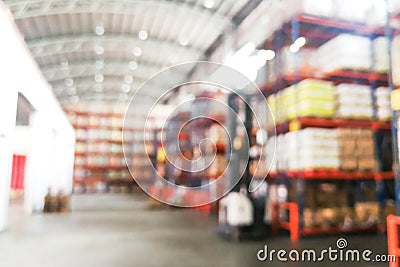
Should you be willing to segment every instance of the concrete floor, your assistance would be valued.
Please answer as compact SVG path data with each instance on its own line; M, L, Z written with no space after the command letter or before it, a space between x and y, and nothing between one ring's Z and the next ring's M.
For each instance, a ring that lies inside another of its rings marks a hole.
M216 225L216 219L195 211L175 209L163 210L147 210L147 198L141 194L127 195L113 195L82 195L73 197L73 212L65 215L34 215L29 217L22 215L18 205L13 205L10 212L10 226L8 231L0 234L0 267L7 267L82 267L107 267L186 266L238 267L253 266L321 266L322 263L295 263L259 262L255 254L267 244L271 249L314 248L321 250L330 246L335 247L337 237L304 238L297 244L291 244L287 236L282 236L264 241L235 243L222 240L214 232ZM386 254L386 235L371 235L345 236L351 249L371 249L376 254ZM349 264L326 262L323 266L388 266L388 264L348 263Z

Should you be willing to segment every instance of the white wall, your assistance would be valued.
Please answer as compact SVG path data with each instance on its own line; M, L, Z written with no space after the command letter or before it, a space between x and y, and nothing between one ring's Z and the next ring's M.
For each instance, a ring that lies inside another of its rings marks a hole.
M26 156L29 152L31 148L31 128L28 126L16 126L14 132L13 154L18 155L24 155Z
M25 206L27 211L41 210L43 203L43 199L46 193L42 188L46 188L51 185L56 184L64 187L68 194L72 185L74 138L74 132L53 93L50 86L43 76L12 19L11 14L0 1L0 59L0 173L0 231L5 230L7 219L7 209L9 202L10 181L12 164L12 154L15 147L13 142L15 137L14 132L16 115L17 97L18 92L24 95L34 108L35 112L31 127L31 146L28 150L27 157L25 180L28 186L25 190ZM65 153L59 151L63 148Z

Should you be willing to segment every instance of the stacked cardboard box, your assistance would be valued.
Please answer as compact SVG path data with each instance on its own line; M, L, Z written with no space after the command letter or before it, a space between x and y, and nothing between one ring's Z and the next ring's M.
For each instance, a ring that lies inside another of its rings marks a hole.
M360 202L355 204L355 209L354 207L355 213L356 224L363 226L368 226L377 224L379 221L379 206L377 202Z
M296 170L319 169L338 169L340 164L339 159L339 146L336 131L332 129L312 128L308 128L295 132L290 132L285 135L284 149L287 160L287 170ZM286 152L290 150L290 154Z
M303 213L304 217L303 222L305 228L314 228L312 227L325 228L334 227L349 228L353 226L354 216L354 210L348 207L344 207L342 208L326 208L314 209L306 208ZM350 224L348 223L350 219Z
M326 182L306 181L305 185L304 198L304 207L313 209L326 208L337 208L344 207L348 206L347 187L346 183L340 182ZM297 198L297 194L294 182L290 187L288 196L290 201L296 202Z
M379 87L375 89L376 105L377 109L377 113L376 115L378 120L386 121L391 120L392 116L392 113L390 99L390 88L386 87Z
M371 119L373 116L373 105L371 89L369 86L364 85L343 83L336 86L336 117L340 118L351 119Z
M374 150L373 133L371 129L345 128L337 129L337 135L339 140L340 152L340 168L345 171L371 171L376 170L376 161L374 157Z

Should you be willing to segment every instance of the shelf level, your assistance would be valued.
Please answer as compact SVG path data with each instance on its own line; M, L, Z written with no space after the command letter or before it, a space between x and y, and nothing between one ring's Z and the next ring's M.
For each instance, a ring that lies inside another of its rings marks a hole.
M385 31L383 27L376 27L367 25L360 23L354 22L323 17L312 15L302 14L295 17L295 18L299 23L306 24L314 26L323 27L345 32L353 32L362 35L368 36L372 34L379 35L384 35Z
M298 26L299 36L305 36L307 39L306 47L317 47L340 34L345 33L360 35L365 37L376 36L385 36L385 28L367 25L366 24L332 18L313 15L304 13L298 15L293 18L289 22L285 23L268 38L264 42L262 47L266 49L273 47L276 51L276 44L278 43L280 47L291 45L293 42L290 37L292 34L292 27L295 22ZM282 37L286 38L282 42Z
M388 179L394 179L394 173L392 172L345 172L337 170L310 170L308 171L288 172L287 175L289 178L296 179L296 178L301 179L324 179L331 180L329 179L336 180L358 180L373 179L377 180Z
M276 124L276 134L282 134L291 131L302 129L309 127L326 128L362 128L376 130L384 130L386 131L391 129L391 125L390 122L365 120L351 119L324 118L309 117L300 117L300 118L287 122Z
M120 170L127 169L127 166L125 165L92 165L78 164L74 166L77 169L81 169L93 171L103 171L116 170Z
M354 83L368 85L375 83L377 87L382 86L388 86L389 82L389 78L387 73L378 73L371 71L349 70L342 69L333 71L328 73L324 73L318 70L314 70L310 71L303 70L299 70L297 74L288 74L282 75L278 77L273 81L260 86L260 90L266 93L267 95L271 93L276 93L293 84L297 81L300 81L306 79L316 79L321 80L330 81L336 84L345 83Z

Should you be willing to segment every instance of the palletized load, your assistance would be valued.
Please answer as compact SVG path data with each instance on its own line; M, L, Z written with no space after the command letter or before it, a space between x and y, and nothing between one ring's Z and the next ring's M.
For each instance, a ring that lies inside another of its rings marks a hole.
M370 70L372 65L371 52L371 41L366 37L348 34L340 34L319 47L315 55L315 61L316 67L325 72L330 72L341 69L362 70Z
M309 128L295 132L290 132L285 135L285 151L290 151L290 153L286 153L288 170L297 170L320 169L338 169L340 165L339 156L339 145L336 131L333 129L310 128Z
M339 142L340 162L340 168L345 171L376 171L376 161L374 157L374 148L373 133L371 129L345 128L338 128L337 133Z
M378 0L363 0L361 5L359 0L325 0L321 1L309 0L298 0L294 1L290 0L280 0L276 5L280 4L282 11L285 15L285 18L290 15L292 16L296 13L303 13L315 16L327 18L343 20L351 22L354 22L377 26L384 26L386 22L386 6L384 1ZM275 0L270 2L275 3Z
M270 167L270 172L273 173L277 173L278 169L278 164L277 166L278 161L277 157L281 154L279 150L279 144L276 136L273 136L269 138L266 145L266 163L267 167Z
M353 119L371 119L373 116L373 104L371 92L371 88L369 86L356 84L339 84L336 88L336 117L340 118Z
M286 116L289 121L298 117L322 117L329 118L334 116L335 104L334 85L330 82L313 79L306 79L293 86L289 87L284 90L284 104L283 108L287 111Z
M389 121L392 117L392 113L390 99L390 88L386 87L379 87L375 89L375 93L376 103L377 113L376 115L378 120L385 121Z
M392 65L392 75L393 83L397 86L399 86L400 84L400 35L398 35L394 37L392 43L392 49L391 47L392 53L392 61L391 59Z
M286 148L286 139L285 135L279 135L277 138L277 148L276 152L277 170L280 171L284 171L288 170L288 159L287 155L288 155Z
M390 59L388 51L389 51L389 43L388 38L384 37L378 37L373 41L373 45L374 53L373 52L374 58L374 71L381 73L383 73L388 72L390 63Z

